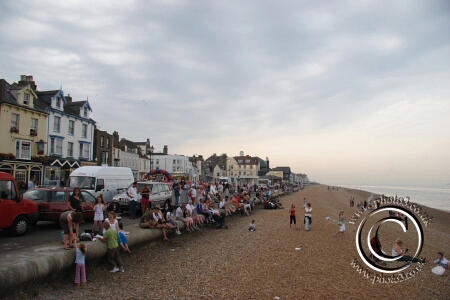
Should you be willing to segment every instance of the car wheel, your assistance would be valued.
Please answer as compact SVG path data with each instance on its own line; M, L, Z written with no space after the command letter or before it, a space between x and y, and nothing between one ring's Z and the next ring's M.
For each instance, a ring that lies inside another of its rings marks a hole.
M17 217L10 229L11 233L15 236L23 236L27 232L29 225L29 221L26 217L22 216L18 216L20 217Z
M165 211L169 211L170 209L170 200L166 200L165 204L164 205L164 209Z

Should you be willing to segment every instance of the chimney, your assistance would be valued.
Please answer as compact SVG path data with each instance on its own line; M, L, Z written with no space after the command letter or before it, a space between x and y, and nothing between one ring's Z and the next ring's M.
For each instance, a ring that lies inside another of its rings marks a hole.
M269 171L270 170L269 165L269 160L267 156L266 158L266 163L267 171Z
M67 96L65 96L66 101L69 103L73 102L72 101L72 98L69 93Z
M163 154L168 154L168 146L166 145L164 145L163 150Z
M18 83L18 84L20 87L24 87L29 86L32 90L36 91L37 87L34 80L33 81L33 76L29 75L21 75L20 78L21 79Z
M118 144L120 143L119 136L118 132L116 131L114 131L113 134L113 144Z

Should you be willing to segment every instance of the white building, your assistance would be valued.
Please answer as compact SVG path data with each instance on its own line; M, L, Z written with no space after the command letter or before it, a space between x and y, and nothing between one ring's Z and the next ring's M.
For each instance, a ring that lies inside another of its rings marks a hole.
M93 150L94 128L95 122L90 117L92 110L88 100L73 102L70 95L64 97L64 91L62 89L51 91L37 91L38 98L46 107L46 111L49 113L47 126L48 130L46 154L49 160L49 166L46 167L44 177L44 183L49 182L67 179L72 169L84 165L94 165L93 158Z

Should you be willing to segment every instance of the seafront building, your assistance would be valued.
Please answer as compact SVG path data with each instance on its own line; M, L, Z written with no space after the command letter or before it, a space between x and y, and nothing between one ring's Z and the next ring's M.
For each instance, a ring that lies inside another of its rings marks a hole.
M32 75L21 75L19 82L10 84L5 79L0 79L0 162L0 170L14 175L22 189L26 189L28 182L35 177L37 185L48 186L57 186L66 185L70 174L75 168L92 165L129 167L136 179L141 180L152 170L165 170L171 173L175 178L196 181L219 181L219 177L229 177L232 184L257 184L264 182L275 184L292 181L304 183L308 181L307 174L295 174L287 167L270 168L269 159L264 160L258 157L252 157L241 151L238 156L218 155L214 154L205 160L202 155L189 156L168 153L168 145L165 145L162 152L155 152L149 138L144 142L135 142L124 138L120 139L117 130L111 134L100 129L91 117L92 109L88 99L74 102L70 94L65 95L62 87L53 90L39 91Z

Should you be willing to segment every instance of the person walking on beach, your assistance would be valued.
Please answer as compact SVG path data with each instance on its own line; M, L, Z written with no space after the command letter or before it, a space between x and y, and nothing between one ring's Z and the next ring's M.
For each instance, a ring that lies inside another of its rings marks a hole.
M296 230L296 209L294 204L291 205L290 214L290 230L293 222L294 223L294 227Z
M338 225L340 226L340 230L334 235L335 237L339 234L343 234L345 232L346 228L345 223L345 219L344 210L341 210L338 219Z
M308 203L305 209L305 216L304 220L305 226L306 231L310 231L310 227L312 223L312 208L310 203Z
M84 286L86 283L86 277L85 260L85 256L87 251L87 247L84 243L80 243L79 248L77 248L76 253L76 257L75 261L76 267L75 282L76 286Z

